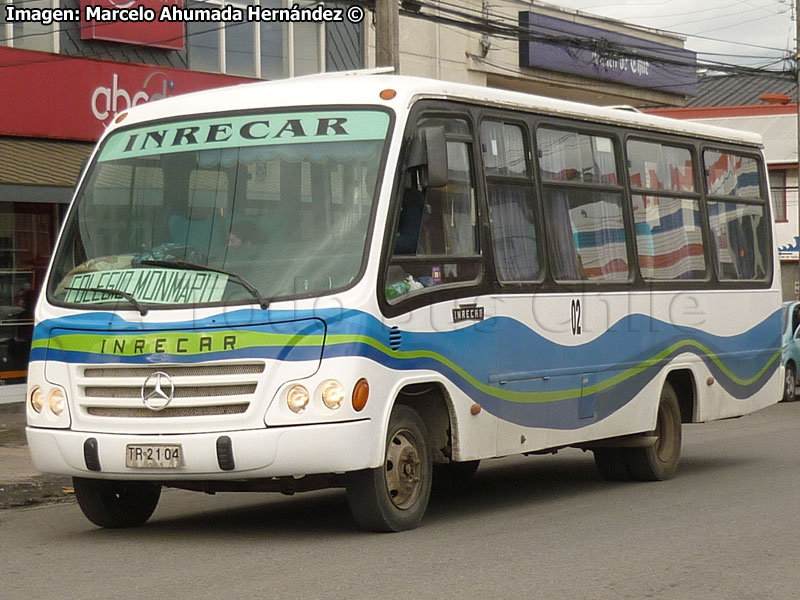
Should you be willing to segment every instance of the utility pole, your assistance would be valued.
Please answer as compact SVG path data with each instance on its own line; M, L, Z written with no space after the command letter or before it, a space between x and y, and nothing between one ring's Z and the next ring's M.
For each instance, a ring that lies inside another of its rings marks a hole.
M800 236L800 0L796 0L795 10L794 11L796 31L795 63L796 85L797 122L796 126L797 142L797 169L796 180L797 184L793 187L796 189L798 210L797 235L795 241L798 248L798 264L797 277L796 281L800 282L800 240L797 236ZM797 293L795 293L796 299L800 299ZM789 206L787 197L787 208Z
M375 0L376 38L376 51L375 58L377 67L389 66L394 68L395 73L399 73L399 0Z

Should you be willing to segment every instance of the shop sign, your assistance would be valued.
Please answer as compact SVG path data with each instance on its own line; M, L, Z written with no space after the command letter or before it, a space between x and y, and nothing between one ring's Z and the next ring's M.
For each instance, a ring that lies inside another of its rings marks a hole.
M81 40L101 40L178 50L185 50L184 22L180 21L162 20L155 18L143 18L138 20L113 18L104 19L104 14L116 14L120 12L113 9L123 9L125 15L158 15L164 5L174 5L182 9L184 0L81 0ZM93 13L87 13L87 7L92 7ZM87 14L91 16L87 21Z
M678 94L695 95L697 79L695 53L685 49L558 18L522 10L519 14L520 28L531 33L531 39L520 38L520 66L569 73L617 83ZM566 44L567 39L577 43Z
M133 106L171 96L251 81L247 78L162 67L78 58L40 52L0 47L0 69L3 73L0 88L0 135L4 135L96 141L115 115Z
M795 236L791 243L779 245L778 249L779 253L779 259L782 261L797 261L800 254L798 248L800 245L800 237Z

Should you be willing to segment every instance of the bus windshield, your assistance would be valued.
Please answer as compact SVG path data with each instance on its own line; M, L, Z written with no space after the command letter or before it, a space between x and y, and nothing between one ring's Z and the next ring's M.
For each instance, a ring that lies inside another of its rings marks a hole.
M255 300L245 281L269 299L316 295L347 286L358 277L362 264L383 151L390 124L389 114L376 110L318 110L305 112L231 115L137 126L117 131L105 141L79 195L58 247L48 288L49 300L71 305L117 304L127 298L135 305L178 306Z

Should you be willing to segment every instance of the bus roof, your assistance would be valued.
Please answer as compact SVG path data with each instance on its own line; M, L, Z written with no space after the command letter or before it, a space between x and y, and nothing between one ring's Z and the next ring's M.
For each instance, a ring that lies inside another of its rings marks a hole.
M613 107L602 107L519 92L452 82L391 74L388 68L312 75L273 81L250 82L239 85L185 94L143 104L130 110L124 125L158 119L223 112L254 110L266 108L309 106L317 104L344 105L374 105L392 107L397 113L406 110L417 100L426 98L443 99L533 112L540 114L573 118L589 122L624 126L762 147L762 140L758 134L647 114ZM378 94L385 89L394 89L397 95L391 100L382 100ZM109 132L116 126L112 122Z

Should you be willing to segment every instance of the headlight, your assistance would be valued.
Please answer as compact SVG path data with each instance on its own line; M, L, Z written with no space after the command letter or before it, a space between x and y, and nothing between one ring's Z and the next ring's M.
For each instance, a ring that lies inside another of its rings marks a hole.
M39 386L35 386L31 391L29 397L31 406L36 413L41 413L44 405L44 394L42 390Z
M321 386L321 392L323 403L330 409L335 410L340 407L345 398L345 392L343 386L339 381L330 379L323 382Z
M66 397L63 391L59 388L55 388L48 394L48 406L51 412L57 416L60 416L64 411L66 407Z
M308 404L309 400L309 394L306 388L301 385L292 385L287 392L287 405L293 412L298 413L302 412Z

